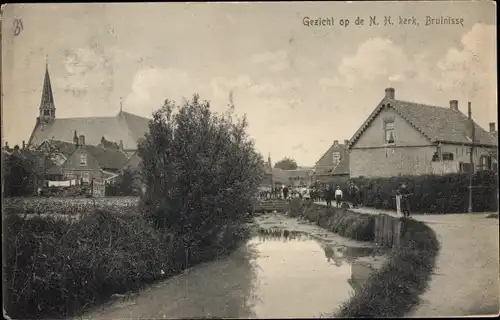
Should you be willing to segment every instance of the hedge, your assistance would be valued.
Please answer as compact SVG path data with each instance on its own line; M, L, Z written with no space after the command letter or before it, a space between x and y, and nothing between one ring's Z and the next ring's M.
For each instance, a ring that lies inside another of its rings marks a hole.
M315 204L311 202L306 202L299 199L292 199L289 203L289 216L294 217L302 217L310 221L316 222L318 226L322 227L341 236L360 241L371 241L374 237L375 216L367 214L361 214L353 212L343 208L328 207Z
M85 311L87 307L105 302L111 295L135 290L148 283L179 273L187 267L227 254L240 245L248 235L247 229L236 225L221 227L223 231L209 241L189 248L188 257L181 240L182 236L158 231L145 219L140 215L124 215L108 209L97 209L96 212L83 215L83 219L73 222L53 217L42 218L37 216L26 219L17 214L10 213L3 221L4 235L5 310L10 317L27 319L54 318L77 315Z
M469 175L464 173L455 173L457 174L437 175L403 176L384 178L366 178L362 177L350 179L360 188L363 205L380 209L396 210L395 191L404 181L414 195L409 197L412 212L425 213L461 213L468 212L469 200ZM472 183L473 187L473 212L493 212L498 210L497 206L498 182L497 173L492 171L479 171L474 174ZM351 195L345 192L346 201L352 201ZM342 185L342 190L347 190L348 185Z

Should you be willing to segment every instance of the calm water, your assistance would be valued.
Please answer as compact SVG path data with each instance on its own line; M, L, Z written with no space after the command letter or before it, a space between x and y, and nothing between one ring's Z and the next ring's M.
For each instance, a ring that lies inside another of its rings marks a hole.
M196 266L178 276L159 283L135 295L88 313L84 318L92 319L143 318L183 318L206 317L241 318L282 318L315 317L334 311L343 302L349 299L351 291L358 289L369 275L371 270L365 259L377 253L371 248L359 248L340 246L319 241L303 233L277 229L267 230L262 229L247 244L228 258Z

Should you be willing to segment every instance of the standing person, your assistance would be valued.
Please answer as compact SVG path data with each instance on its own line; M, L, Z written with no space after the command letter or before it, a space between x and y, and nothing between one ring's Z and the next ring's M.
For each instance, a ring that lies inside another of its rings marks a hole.
M326 202L328 208L329 207L331 206L331 202L333 197L333 191L330 186L331 185L326 185L326 188L324 190L324 198Z
M355 185L353 181L351 181L349 187L349 195L351 196L352 200L353 208L357 208L358 206L359 200L359 196L360 192L359 188Z
M306 187L305 189L304 187L304 192L303 196L307 202L308 201L311 200L311 191L310 187Z
M287 186L283 185L283 191L282 189L283 197L286 200L288 198L289 188Z
M396 193L401 197L400 203L401 209L402 212L404 217L410 217L410 213L409 196L411 195L410 191L407 187L405 182L402 182L400 187L397 191Z
M339 186L337 186L335 192L336 207L339 208L341 206L343 194L342 191Z

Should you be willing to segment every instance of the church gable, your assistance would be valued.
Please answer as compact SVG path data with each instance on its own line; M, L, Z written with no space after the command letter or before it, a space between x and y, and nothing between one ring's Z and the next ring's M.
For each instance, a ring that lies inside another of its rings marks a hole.
M92 117L70 118L57 119L55 112L54 97L53 95L48 68L46 65L45 75L42 90L39 112L36 123L28 142L28 146L37 148L45 140L56 140L69 142L73 142L73 135L76 130L78 135L84 135L86 138L86 144L96 146L101 144L103 138L109 142L116 143L125 150L136 150L138 141L148 131L149 119L125 112L121 111L114 117Z

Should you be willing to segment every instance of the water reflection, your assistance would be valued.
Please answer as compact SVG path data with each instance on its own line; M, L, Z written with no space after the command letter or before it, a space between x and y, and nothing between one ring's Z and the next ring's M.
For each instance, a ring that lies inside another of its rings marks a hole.
M275 228L269 229L261 228L252 243L257 245L259 255L257 259L258 270L255 289L259 298L255 305L255 312L258 318L312 317L331 312L344 301L348 299L352 289L356 290L359 286L355 279L360 278L358 268L354 277L351 268L357 258L378 254L373 248L351 247L328 243L306 233Z
M308 318L331 312L347 299L353 287L356 291L371 270L364 269L365 265L356 261L358 257L370 255L374 253L372 248L354 248L328 243L303 232L273 228L275 229L259 229L256 235L245 245L225 259L196 266L182 274L152 286L126 301L89 312L82 319L131 319L214 318Z

